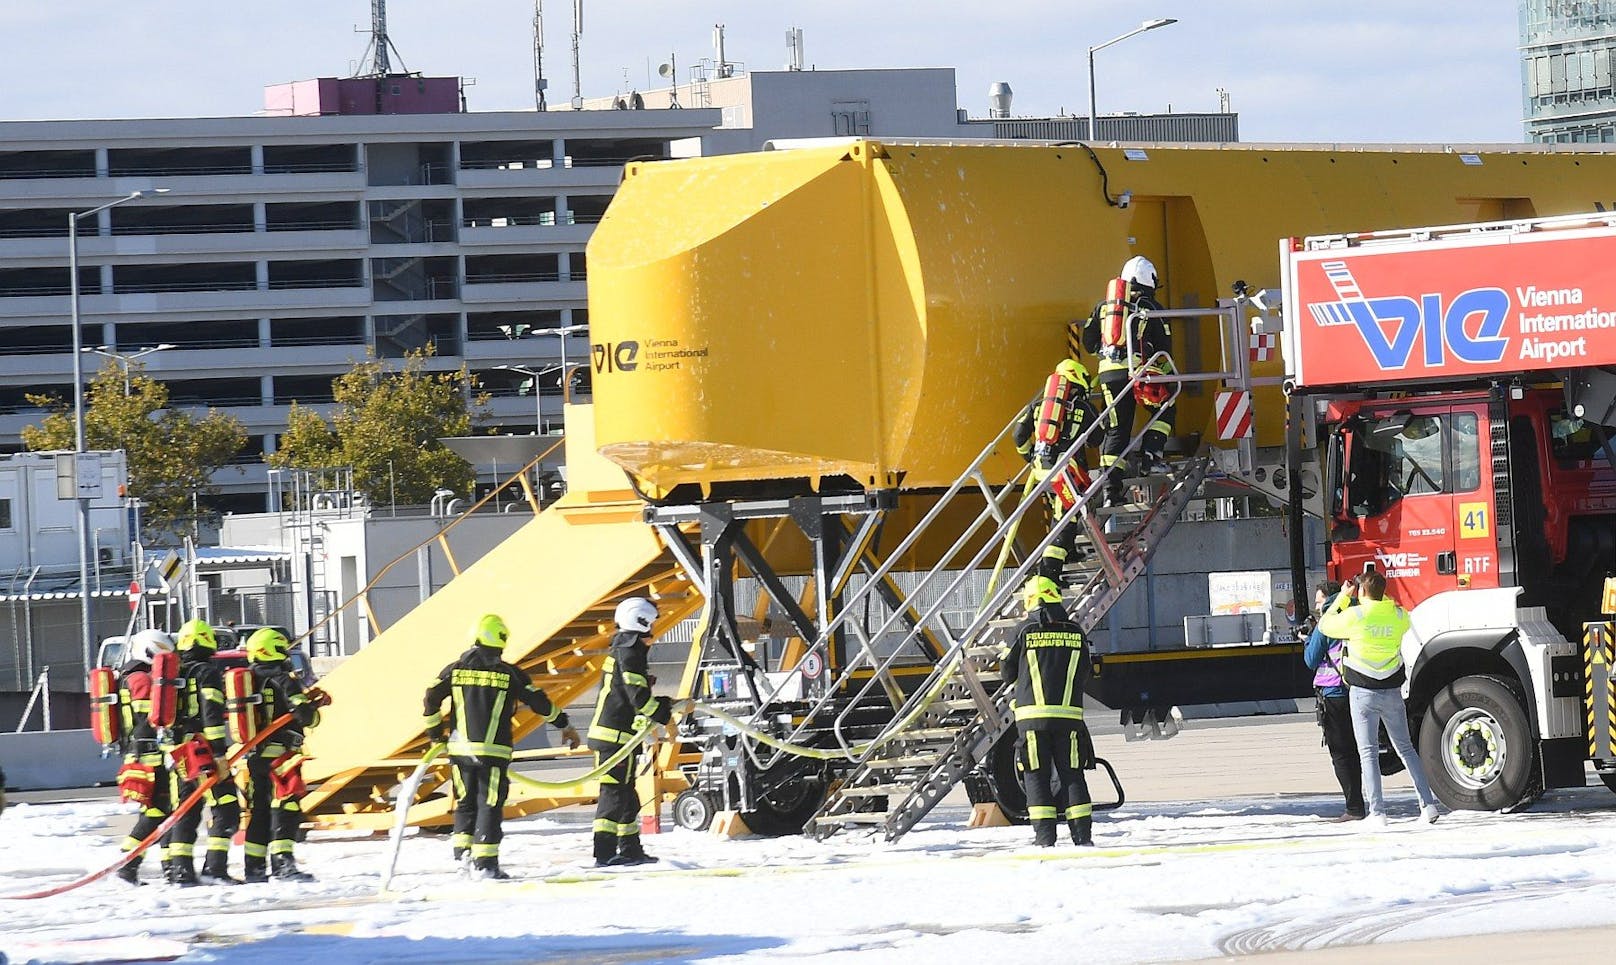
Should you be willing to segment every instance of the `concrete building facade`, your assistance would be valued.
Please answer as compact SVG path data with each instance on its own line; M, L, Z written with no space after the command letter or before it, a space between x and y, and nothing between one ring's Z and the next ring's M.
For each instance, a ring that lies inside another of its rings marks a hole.
M1616 0L1522 0L1519 4L1525 134L1533 142L1616 142L1616 85L1611 68L1616 56Z
M385 359L430 346L438 369L468 368L493 397L488 423L512 432L533 432L537 421L559 420L563 350L574 363L587 358L587 337L528 337L549 329L587 323L585 246L631 158L669 158L720 121L715 110L472 113L0 123L0 451L20 450L20 429L44 415L24 395L45 390L70 398L72 370L67 218L138 190L169 189L79 222L78 245L82 344L125 354L163 344L173 346L140 360L179 405L216 406L242 419L250 436L237 464L219 475L224 511L263 511L267 487L263 454L273 450L292 402L320 407L331 400L331 380L368 352ZM495 369L504 363L539 371L537 401L527 375ZM574 383L587 392L587 370Z
M722 113L718 129L703 137L703 155L761 150L768 142L786 139L859 136L940 139L1008 139L1089 140L1088 117L1065 116L1046 118L1012 117L990 117L973 117L960 103L954 67L826 70L762 70L707 77L711 70L697 70L697 80L672 87L585 100L588 109L622 108L629 113L667 109L675 104L683 108L714 108ZM1104 140L1192 142L1238 142L1238 116L1232 113L1124 114L1100 116L1096 126Z

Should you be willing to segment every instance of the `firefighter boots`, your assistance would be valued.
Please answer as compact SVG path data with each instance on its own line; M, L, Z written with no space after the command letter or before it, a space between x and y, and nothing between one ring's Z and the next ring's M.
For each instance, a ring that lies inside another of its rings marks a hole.
M193 887L200 884L194 865L193 859L189 857L176 857L168 860L165 864L165 878L171 884L182 887Z
M200 882L209 885L234 885L242 883L239 879L232 878L228 871L228 853L224 851L209 851L205 857L200 874Z
M258 883L267 882L269 878L266 866L267 862L265 857L256 857L248 855L244 861L244 871L243 880L247 883Z
M139 886L143 884L139 878L139 869L142 858L136 857L119 868L115 874L117 878L130 885Z
M1092 831L1092 818L1087 817L1073 819L1068 822L1073 844L1080 846L1093 846Z
M1056 842L1057 831L1055 819L1040 819L1031 821L1034 832L1034 844L1039 847L1053 847Z
M471 867L470 876L473 880L509 880L511 876L503 871L500 867L497 858L485 858L474 859Z
M288 853L279 853L270 855L271 876L279 880L299 882L306 882L315 880L312 875L299 870L292 854Z
M617 836L610 832L604 832L596 831L593 836L593 850L596 866L605 866L612 863L617 853Z

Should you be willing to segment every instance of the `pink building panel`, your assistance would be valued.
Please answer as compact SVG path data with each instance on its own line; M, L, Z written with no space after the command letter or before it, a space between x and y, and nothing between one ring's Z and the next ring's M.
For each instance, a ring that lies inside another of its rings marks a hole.
M265 87L265 112L272 115L293 116L449 113L460 113L460 79L456 77L426 77L399 74L380 78L318 78Z

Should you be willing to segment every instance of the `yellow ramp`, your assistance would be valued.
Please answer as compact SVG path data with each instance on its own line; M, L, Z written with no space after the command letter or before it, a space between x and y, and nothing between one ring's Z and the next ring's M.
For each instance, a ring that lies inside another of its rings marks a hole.
M304 801L310 815L350 815L387 809L387 793L420 757L422 695L439 671L469 644L469 628L481 613L498 612L512 630L506 658L528 670L555 700L566 704L595 685L611 631L611 612L621 599L638 594L657 597L662 610L661 630L688 615L701 599L654 530L639 520L638 504L597 501L600 495L575 491L508 538L320 682L333 701L308 737L305 774L311 784L321 782ZM541 724L523 707L516 722L519 735Z

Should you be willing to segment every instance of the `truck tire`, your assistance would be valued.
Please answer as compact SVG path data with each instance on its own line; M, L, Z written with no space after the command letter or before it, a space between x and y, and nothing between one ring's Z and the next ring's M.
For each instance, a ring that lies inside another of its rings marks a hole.
M1598 775L1602 783L1611 791L1616 792L1616 772L1601 772Z
M1514 689L1501 678L1468 675L1438 690L1424 716L1418 741L1420 756L1434 793L1450 810L1507 810L1529 802L1535 796L1536 750L1525 707Z

